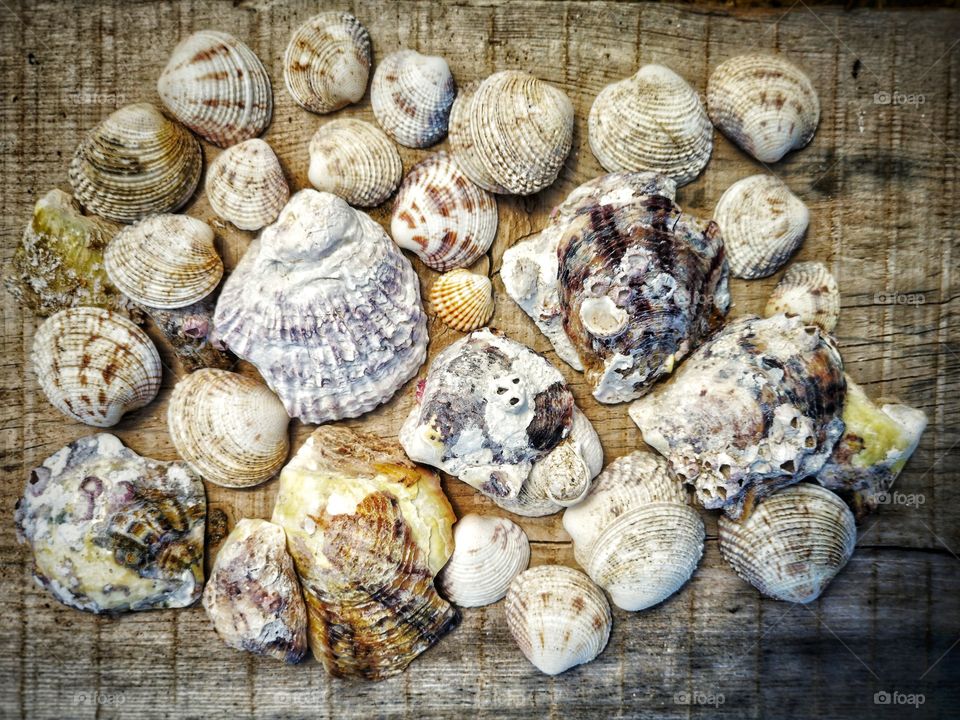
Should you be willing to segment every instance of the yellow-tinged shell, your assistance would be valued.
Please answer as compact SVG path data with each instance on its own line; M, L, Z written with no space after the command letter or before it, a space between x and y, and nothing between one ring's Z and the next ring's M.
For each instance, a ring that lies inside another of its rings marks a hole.
M169 309L181 308L197 302L211 293L219 283L224 271L223 264L214 246L214 232L206 223L185 215L166 214L152 216L120 232L109 245L105 253L105 266L110 279L123 292L134 301L150 308Z
M443 275L435 281L431 289L429 299L435 313L448 327L463 332L469 332L485 325L493 314L494 304L491 281L488 277L462 269L455 269Z
M385 132L402 145L414 148L423 148L437 143L446 135L450 111L456 92L454 81L447 62L441 57L423 55L413 50L400 50L386 56L377 66L371 87L371 103L374 115Z
M62 310L46 320L34 335L31 361L37 380L51 404L67 416L94 427L109 427L115 425L125 413L147 405L156 395L160 385L162 368L159 354L149 337L135 325L121 315L105 309L81 306Z
M176 384L168 408L168 430L178 453L203 479L227 487L249 487L267 481L281 469L289 450L288 428L289 418L281 401L267 386L252 378L225 370L207 368L188 374Z
M70 166L69 175L75 198L88 210L109 220L130 223L152 214L173 211L185 204L192 196L200 179L202 160L199 142L185 127L167 118L152 104L140 103L120 108L95 127L78 146Z
M814 261L794 263L788 268L768 299L764 313L767 318L778 313L798 315L803 322L817 325L827 332L833 332L839 316L840 308L840 297L836 280L823 263Z
M396 147L383 131L371 123L351 118L343 118L328 122L317 130L309 145L310 163L308 175L310 181L317 189L338 195L354 206L367 207L378 205L386 200L396 189L402 179L402 163Z
M278 158L270 146L260 139L250 139L227 149L210 164L205 178L205 190L212 209L219 216L243 230L257 230L274 222L289 198L290 191Z
M765 595L779 600L807 604L818 598L829 583L844 566L852 555L856 541L856 529L854 517L842 500L830 491L817 485L803 483L789 487L764 499L753 512L739 522L722 515L719 522L719 545L722 555L738 574Z

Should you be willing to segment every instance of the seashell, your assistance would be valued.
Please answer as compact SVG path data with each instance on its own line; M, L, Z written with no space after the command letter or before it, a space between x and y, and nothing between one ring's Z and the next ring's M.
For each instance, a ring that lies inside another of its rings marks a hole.
M642 67L634 76L606 86L596 97L589 114L589 144L594 155L606 171L650 171L670 177L677 185L684 185L695 179L705 167L711 155L713 127L697 93L684 79L663 65L650 64Z
M831 492L817 485L802 483L785 489L763 500L749 516L739 522L721 516L719 523L719 545L721 553L737 574L767 596L787 602L809 603L817 599L851 557L856 543L856 528L853 515L843 502Z
M698 501L707 509L724 508L729 515L738 518L747 504L819 472L843 430L842 411L845 386L841 358L831 338L814 326L804 325L798 318L779 315L765 320L749 316L732 321L691 354L668 383L659 386L631 406L628 413L641 429L644 441L668 458L678 479L695 486Z
M266 386L254 379L225 370L201 369L187 375L177 383L168 405L168 428L177 453L205 480L226 487L249 487L266 481L278 472L286 459L289 449L287 429L289 418L282 403Z
M609 593L615 605L629 611L641 610L660 603L675 593L690 579L703 553L705 530L699 515L686 504L686 494L678 481L670 475L667 463L663 458L643 451L638 451L612 462L597 478L587 498L564 513L563 526L573 539L575 557L593 581Z
M120 108L95 127L78 146L69 169L69 177L76 199L88 210L106 219L129 223L153 214L173 211L187 203L196 189L201 174L202 158L199 143L186 128L167 118L154 106L145 102Z
M397 189L402 177L402 164L395 146L382 130L370 123L358 119L342 118L327 123L319 128L311 140L309 148L310 159L309 180L317 189L338 195L354 206L368 207L381 204Z
M870 400L862 388L846 375L846 393L843 412L844 432L834 447L833 452L815 478L818 482L836 493L848 503L859 521L885 501L885 497L916 448L927 425L927 418L923 411L898 403L877 404Z
M456 92L454 80L447 63L442 57L423 55L413 50L400 50L384 57L375 71L371 87L371 102L374 115L385 132L400 144L412 148L423 148L436 144L446 135L450 111Z
M440 590L451 602L464 607L481 607L495 603L505 596L513 579L528 567L530 556L530 548L528 539L522 528L506 518L468 514L459 520L454 527L454 540L455 548L451 558L437 577L437 584Z
M44 321L34 336L31 363L39 384L50 403L62 413L85 424L97 427L109 427L117 424L123 415L150 403L158 392L161 378L161 360L153 343L143 331L123 316L106 309L89 307L75 307L60 311Z
M449 136L452 155L465 174L475 183L490 192L529 195L551 185L557 177L572 146L574 113L571 101L563 91L527 73L509 70L495 73L479 83L469 85L460 92L453 104L449 124Z
M463 332L468 332L485 325L493 314L494 306L491 281L487 276L469 272L463 269L456 269L445 274L436 280L432 286L429 299L436 314L448 327Z
M192 34L177 45L157 83L157 90L162 102L174 117L206 140L220 147L227 147L260 135L270 123L273 106L272 89L268 74L257 55L245 44L230 34L209 30L202 30Z
M103 433L86 436L65 446L31 471L22 496L17 502L15 517L18 541L30 545L34 560L33 572L37 581L57 600L76 609L97 613L188 607L200 597L203 586L203 557L206 505L203 484L184 463L159 461L137 455L113 435Z
M769 317L780 312L799 316L804 323L817 325L827 332L833 332L839 316L840 308L840 297L835 279L822 262L799 262L791 265L786 271L767 302L764 314Z
M264 520L242 518L221 546L203 594L203 605L218 635L230 647L294 664L302 660L307 651L307 613L292 559L286 548L286 537L282 528Z
M309 111L323 114L332 112L360 100L364 95L372 62L371 40L367 30L354 16L346 12L328 11L316 15L294 31L286 50L284 60L284 76L286 87L297 104Z
M612 617L609 605L601 590L583 573L570 568L556 565L544 565L527 570L516 577L507 594L504 608L510 632L522 652L532 664L547 675L556 675L578 665L590 662L598 656L606 646L612 625Z
M48 316L66 308L83 305L108 308L138 322L143 320L142 314L109 280L103 266L103 250L117 231L117 226L95 217L85 217L69 194L54 188L37 201L31 222L27 224L4 278L8 291L31 311L42 316Z
M255 365L271 389L281 398L289 415L309 424L359 416L387 401L417 371L426 357L427 331L417 277L411 265L378 224L333 195L304 189L293 196L275 223L262 231L223 286L214 316L217 338L239 356Z
M144 306L163 309L179 308L195 303L208 295L217 287L223 274L223 264L214 246L214 231L204 222L185 215L164 214L151 216L120 232L109 245L104 254L106 270L112 282L131 299Z
M249 139L225 150L209 166L205 182L205 190L212 209L219 216L243 230L257 230L275 221L289 197L289 189L280 163L276 155L267 143L258 139Z
M413 251L426 265L440 272L471 265L488 251L495 238L498 225L497 205L494 196L472 183L448 154L440 152L425 159L413 167L401 185L394 204L391 226L391 236L400 247Z
M163 309L141 306L172 347L184 370L189 373L201 368L229 368L235 365L236 359L214 336L213 318L216 300L215 294L210 294L198 302L181 308Z
M716 67L707 82L707 106L710 119L723 134L755 158L766 163L777 162L790 151L804 147L811 141L819 122L820 108L817 94L808 77L795 65L780 56L761 54L746 54L733 57Z
M272 520L284 528L307 604L310 645L314 655L331 675L379 680L401 673L420 653L431 647L459 622L459 612L437 594L432 579L449 560L453 547L452 524L456 519L436 474L410 462L395 443L340 427L327 426L317 429L282 472Z
M805 205L784 183L774 176L761 174L745 178L735 183L726 190L718 202L715 211L715 219L722 231L731 274L738 278L755 279L769 276L778 270L801 245L809 223L809 211Z

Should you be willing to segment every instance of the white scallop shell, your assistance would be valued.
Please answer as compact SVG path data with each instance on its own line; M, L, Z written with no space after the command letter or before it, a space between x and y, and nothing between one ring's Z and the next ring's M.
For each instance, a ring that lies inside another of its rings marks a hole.
M387 55L380 62L375 72L371 87L371 102L374 115L385 132L402 145L413 148L423 148L437 143L446 135L450 111L456 92L455 84L447 62L441 57L423 55L413 50L401 50Z
M352 205L366 207L378 205L386 200L396 189L402 179L402 163L396 147L384 132L371 123L351 118L343 118L328 122L317 130L309 145L310 163L308 175L312 185L319 190L339 195Z
M768 317L781 312L797 315L806 323L818 325L827 332L833 332L839 316L840 308L840 296L836 281L824 264L819 261L793 263L788 268L768 299L764 314Z
M227 149L215 158L208 168L205 181L205 190L212 209L219 216L243 230L257 230L275 221L290 195L289 188L277 156L267 143L258 139L250 139Z
M434 282L429 295L430 304L437 317L449 327L462 332L469 332L486 324L492 315L494 308L491 280L487 276L469 272L463 269L456 269L443 275Z

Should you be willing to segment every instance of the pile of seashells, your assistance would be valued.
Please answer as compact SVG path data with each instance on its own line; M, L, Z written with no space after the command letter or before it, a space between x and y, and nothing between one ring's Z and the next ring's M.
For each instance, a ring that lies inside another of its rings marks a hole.
M729 276L761 279L779 270L799 247L809 222L806 205L771 173L744 178L724 192L709 223L681 212L675 189L697 178L711 159L714 127L763 164L809 144L820 120L817 93L802 71L781 56L740 55L719 65L708 80L705 108L694 88L671 69L652 64L600 91L589 113L589 146L607 173L574 189L538 234L506 249L500 273L505 288L602 403L625 403L651 451L639 449L605 466L599 437L551 361L487 325L494 309L491 279L467 269L490 250L498 229L496 194L533 194L554 183L573 145L574 108L564 91L523 71L504 71L457 89L446 61L407 49L383 57L370 82L374 123L342 117L322 124L309 144L309 188L291 195L279 158L260 136L272 121L273 93L266 68L247 44L223 32L199 31L176 46L156 85L164 109L142 102L114 111L79 144L68 171L74 196L54 189L39 200L8 274L8 287L44 321L33 338L32 367L49 403L73 420L104 429L156 398L163 373L160 353L140 325L152 318L186 369L169 402L168 431L182 461L163 462L139 456L107 432L79 438L32 470L16 510L17 536L33 550L35 577L58 601L94 613L185 607L200 599L221 638L231 647L295 663L311 652L333 676L381 679L396 674L458 624L462 608L503 602L505 622L523 654L545 674L556 674L597 657L608 643L614 606L635 613L663 602L690 581L704 552L705 529L698 508L720 510L719 551L738 574L770 598L805 603L816 599L854 552L857 520L876 507L916 447L927 418L913 407L874 403L846 373L832 333L840 310L838 285L821 262L794 263L778 283L764 314L729 320ZM285 88L305 110L325 115L362 99L370 81L373 43L364 25L348 13L324 11L293 32L284 60ZM528 569L531 547L522 528L507 517L468 515L457 521L434 469L453 475L518 517L562 513L581 571L552 564ZM433 358L396 443L328 423L365 414L390 400L419 371L427 356L428 328L417 275L403 248L442 274L429 291L430 308L449 328L466 333ZM223 544L204 584L205 481L233 489L253 487L280 474L272 519L241 519ZM177 211L193 197L204 173L197 136L224 149L207 168L203 186L214 213L243 231L260 231L226 281L212 226ZM449 152L434 153L404 173L397 147L428 148L449 134ZM290 418L321 425L288 462ZM378 206L394 194L390 234L357 207ZM263 380L231 370L238 357L252 363Z

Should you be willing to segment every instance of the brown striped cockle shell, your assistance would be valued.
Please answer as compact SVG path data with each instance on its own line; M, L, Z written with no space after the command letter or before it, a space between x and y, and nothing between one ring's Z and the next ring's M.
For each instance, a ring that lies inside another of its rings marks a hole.
M441 57L423 55L413 50L400 50L386 56L378 65L371 86L371 102L374 115L385 132L402 145L414 148L423 148L437 143L446 135L450 111L456 92L454 81L446 61Z
M750 515L739 521L721 516L719 523L719 547L724 558L740 576L768 597L792 603L809 603L817 599L854 553L857 535L854 517L842 500L829 490L814 484L802 483L780 491L761 501Z
M210 30L201 30L184 39L174 50L157 84L157 91L164 105L176 118L203 138L220 147L225 147L260 135L270 123L273 104L272 87L266 70L256 54L245 44L231 34Z
M219 216L243 230L257 230L275 221L290 195L289 188L277 156L267 143L259 139L249 139L225 150L209 165L205 181L205 190L212 209Z
M329 192L344 198L351 205L365 207L378 205L386 200L396 189L402 179L402 163L394 143L376 126L365 121L349 118L341 118L322 125L313 136L309 145L310 163L308 175L311 184L319 190Z
M836 280L823 263L814 261L794 263L790 265L768 299L764 314L768 317L781 312L799 316L805 323L817 325L827 332L833 332L839 316L840 308L840 296Z
M450 328L463 332L469 332L485 325L492 315L494 308L492 284L488 277L462 269L456 269L443 275L434 282L429 297L431 305L438 318Z
M125 413L143 407L153 400L159 390L162 364L156 347L143 331L123 316L106 309L80 306L63 310L53 315L42 324L34 336L31 361L37 380L51 404L64 414L83 423L97 427L110 427L116 424Z

